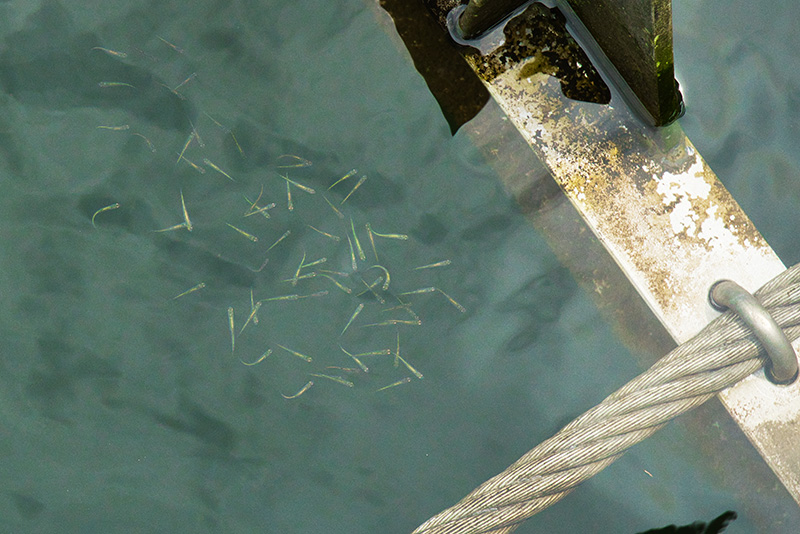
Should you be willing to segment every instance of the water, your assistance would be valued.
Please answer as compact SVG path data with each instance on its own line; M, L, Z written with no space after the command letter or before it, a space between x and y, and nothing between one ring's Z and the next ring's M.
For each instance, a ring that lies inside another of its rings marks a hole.
M687 115L680 121L688 135L723 182L786 264L800 262L800 249L793 223L799 196L797 179L800 162L796 148L798 105L797 97L800 78L796 51L800 41L793 23L798 14L798 5L784 0L771 5L769 10L754 9L747 2L680 2L674 2L675 54L677 75L682 85L687 103Z
M385 18L361 0L317 4L208 1L185 3L6 3L0 5L0 166L2 233L2 418L5 485L0 511L7 532L407 532L490 477L640 371L631 355L510 199L472 141L461 132L454 138ZM676 423L517 532L632 531L712 517L745 506L735 492L706 473L709 452L688 453L680 443L697 444L685 426ZM365 223L380 232L408 234L409 240L375 239L379 260L391 273L386 306L401 293L435 285L467 309L463 313L439 292L405 296L423 324L365 327L384 318L414 319L404 311L386 313L371 293L357 297L358 276L336 278L355 291L348 295L322 277L290 283L304 253L308 261L326 256L329 270L350 272L350 216L368 261L357 259L358 271L368 283L378 277ZM702 145L748 129L750 123L725 117L711 130L692 131L692 105L703 111L687 72L688 133L733 191L739 177L727 154ZM369 373L334 368L360 369L338 347L355 352L395 347L399 330L402 355L424 378L386 357L364 357ZM227 309L233 306L236 334L250 315L250 289L256 299L329 291L321 297L265 302L231 349ZM270 219L243 215L263 187L263 204L275 202ZM288 210L285 184L278 172L316 190L314 195L292 188L293 211ZM194 124L201 137L186 148L185 158L207 169L203 175L178 157ZM181 193L194 231L153 232L182 222ZM751 532L760 518L744 515L729 532ZM354 167L360 172L330 191L326 188ZM416 271L412 268L447 259L450 266ZM308 373L343 376L353 388ZM342 330L359 303L366 306L343 335ZM297 399L285 400L310 380L315 384ZM292 168L287 153L314 163ZM322 198L323 192L346 216L341 220ZM307 224L340 237L338 242L310 230ZM135 87L97 87L102 82L127 82ZM369 178L342 204L360 175ZM205 158L228 172L235 182L210 168ZM774 239L791 250L788 230ZM277 344L313 357L309 364ZM377 393L376 389L409 377L411 381ZM255 244L225 223L259 237ZM697 24L707 14L700 8L688 18ZM274 352L256 366L250 364L270 347ZM206 288L172 299L202 281ZM288 230L292 233L268 253L267 248ZM775 196L788 214L792 199ZM92 47L127 53L123 59ZM96 214L97 210L117 202L120 208Z

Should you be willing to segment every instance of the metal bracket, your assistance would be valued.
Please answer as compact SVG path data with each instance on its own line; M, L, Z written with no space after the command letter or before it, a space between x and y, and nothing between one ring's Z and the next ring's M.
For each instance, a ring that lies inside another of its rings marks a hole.
M770 359L770 363L765 368L767 378L774 383L781 385L787 385L792 383L798 378L798 367L797 358L791 343L775 321L757 299L750 293L734 282L729 280L720 280L713 284L709 291L709 301L714 308L720 311L729 309L736 313L745 324L752 329L766 351Z

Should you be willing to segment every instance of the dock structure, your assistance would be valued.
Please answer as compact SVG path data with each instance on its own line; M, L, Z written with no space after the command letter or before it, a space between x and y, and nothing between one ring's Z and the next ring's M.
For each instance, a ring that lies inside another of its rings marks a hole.
M555 244L575 226L565 210L572 210L609 259L587 266L585 250L557 243L556 251L602 301L642 310L660 325L660 339L680 344L693 337L717 315L708 300L709 289L720 279L730 279L752 293L786 268L674 120L682 113L682 102L673 74L671 4L668 0L558 0L544 7L539 2L520 6L511 18L499 23L505 39L471 45L462 28L453 30L451 10L464 8L457 2L427 2L433 15L460 45L460 54L486 88L508 127L506 146L489 146L506 187ZM718 394L723 405L795 500L800 503L800 454L794 445L800 438L800 381L778 386L759 371ZM589 72L583 61L587 55L610 86L610 105L567 97L565 87L576 80L580 86L585 78L564 71L563 62ZM552 34L577 41L584 56L554 55L552 47L542 46L542 28L553 21ZM559 219L536 209L561 194L567 201ZM481 114L466 127L478 135L493 126L504 127ZM635 336L635 329L654 324L640 315L622 327ZM542 172L534 172L519 161L530 161L530 153ZM593 41L603 53L590 50ZM613 83L616 74L627 83ZM655 330L639 330L643 337Z

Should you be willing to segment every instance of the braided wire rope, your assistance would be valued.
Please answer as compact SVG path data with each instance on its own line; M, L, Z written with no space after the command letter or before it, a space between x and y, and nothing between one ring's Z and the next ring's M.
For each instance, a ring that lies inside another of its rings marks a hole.
M412 534L506 534L512 532L521 522L560 500L581 483L599 472L619 458L629 448L658 431L672 419L705 402L722 390L735 384L764 366L767 361L766 353L753 332L732 311L727 311L709 324L698 334L663 357L652 366L523 456L504 471L479 486L455 505L434 516L416 529ZM791 342L800 337L800 263L788 269L763 286L754 295L776 321Z

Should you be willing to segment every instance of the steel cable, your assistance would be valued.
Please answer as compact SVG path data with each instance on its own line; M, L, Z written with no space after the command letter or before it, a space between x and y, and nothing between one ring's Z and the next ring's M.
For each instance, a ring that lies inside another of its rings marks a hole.
M415 530L412 534L504 534L512 532L521 522L561 499L581 483L611 464L629 448L653 434L672 419L705 402L722 390L735 384L764 366L767 356L755 335L733 312L728 311L707 325L701 332L666 355L648 369L520 458L504 471L481 485L455 505L431 518ZM800 336L800 263L785 271L759 289L755 295L792 342Z

